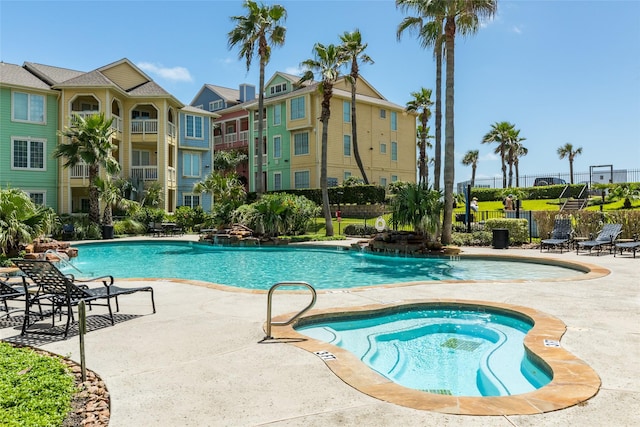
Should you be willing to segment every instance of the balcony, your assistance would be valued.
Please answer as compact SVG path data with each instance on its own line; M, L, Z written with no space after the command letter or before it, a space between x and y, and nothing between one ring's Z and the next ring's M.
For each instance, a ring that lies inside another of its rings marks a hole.
M169 122L167 125L168 127L168 136L173 137L175 138L177 134L176 129L176 125L172 123Z
M230 133L232 134L228 134L224 135L224 142L229 145L232 144L237 141L237 134L235 133Z
M214 136L214 144L217 145L221 144L223 141L223 137L220 135L216 136Z
M131 134L140 134L144 135L151 134L158 134L158 119L149 119L145 120L131 120Z
M80 163L70 168L70 178L74 179L81 178L88 178L89 176L89 166L84 163Z
M245 142L248 141L248 131L242 131L239 133L239 137L238 140L242 142L245 141Z
M158 167L155 165L151 166L133 166L131 169L131 178L140 180L145 181L158 181ZM175 169L174 174L175 176Z

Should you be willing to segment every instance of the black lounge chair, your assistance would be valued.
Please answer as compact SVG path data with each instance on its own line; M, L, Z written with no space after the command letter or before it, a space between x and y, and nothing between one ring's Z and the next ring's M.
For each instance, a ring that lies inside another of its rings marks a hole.
M621 242L615 244L614 253L614 258L618 249L621 255L625 250L633 253L633 258L637 257L636 256L636 251L640 249L640 242L637 235L634 236L634 241L630 242Z
M66 314L67 320L64 335L66 339L73 316L72 306L77 306L80 301L84 301L91 307L95 305L108 307L111 324L115 324L111 303L111 299L115 299L116 305L116 312L119 311L118 297L124 295L142 291L151 293L151 300L154 314L156 311L154 299L153 288L149 286L133 288L122 288L114 285L113 276L105 276L84 280L75 279L72 275L65 275L53 264L47 260L39 260L15 259L14 264L24 273L23 282L26 293L29 284L26 279L30 279L37 288L26 300L25 317L22 329L22 335L26 334L31 326L43 317L41 305L52 305L52 328L55 327L55 315ZM97 283L101 282L103 286L93 288L86 285L92 282ZM37 303L39 307L39 313L35 313L30 309ZM32 314L37 314L38 320L31 322ZM103 303L97 302L104 299ZM54 333L48 334L60 335Z
M9 310L7 301L17 299L25 296L25 292L21 289L13 287L6 282L0 278L0 300L6 314L7 319L11 313L17 311L22 311L22 309L17 309Z
M570 218L564 218L560 219L555 219L554 228L550 234L550 238L541 240L540 251L542 251L545 246L550 251L552 247L560 249L561 254L564 247L569 250L573 232Z
M615 242L621 232L622 226L621 224L605 224L602 229L594 240L580 241L576 247L576 253L578 254L581 247L589 250L589 254L593 249L597 249L598 256L604 246L608 246L611 253Z

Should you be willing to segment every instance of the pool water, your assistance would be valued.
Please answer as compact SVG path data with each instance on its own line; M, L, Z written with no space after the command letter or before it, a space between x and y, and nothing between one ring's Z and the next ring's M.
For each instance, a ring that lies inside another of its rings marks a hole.
M391 314L333 320L307 324L295 328L298 332L313 338L330 343L350 351L371 368L390 380L403 386L432 393L457 396L505 396L526 393L542 387L552 380L548 369L533 362L525 352L523 343L524 337L532 325L528 322L510 315L465 309L439 308L435 309L414 309Z
M569 268L535 263L480 259L450 258L446 257L416 258L377 255L335 248L285 247L225 247L193 242L144 241L140 242L120 242L77 245L80 255L72 260L73 268L61 266L65 272L88 276L111 275L117 278L176 278L197 280L250 289L268 290L273 284L284 281L306 281L317 289L339 289L404 282L451 280L497 280L540 279L570 277L584 273Z

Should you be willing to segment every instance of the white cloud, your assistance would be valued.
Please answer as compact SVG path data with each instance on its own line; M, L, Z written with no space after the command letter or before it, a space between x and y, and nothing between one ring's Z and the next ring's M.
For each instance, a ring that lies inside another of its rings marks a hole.
M302 69L298 67L288 67L285 69L285 73L297 76L301 76L304 73Z
M522 34L522 29L518 26L513 26L512 29L513 32L517 34Z
M165 80L176 81L192 82L193 79L189 72L187 68L181 67L175 67L169 68L165 67L160 64L156 64L145 62L141 62L136 65L145 72L159 76Z

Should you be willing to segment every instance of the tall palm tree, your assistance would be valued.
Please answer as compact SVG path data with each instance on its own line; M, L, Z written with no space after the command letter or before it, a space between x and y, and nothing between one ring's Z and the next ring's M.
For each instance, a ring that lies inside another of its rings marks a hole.
M452 225L454 173L455 166L454 107L455 36L458 32L463 36L476 33L480 26L480 21L484 18L491 18L497 10L497 0L432 0L439 10L444 11L445 19L444 31L446 55L445 112L445 142L444 165L444 211L442 243L449 244L451 239Z
M420 91L411 92L412 100L406 103L406 111L417 113L421 129L428 132L428 128L427 124L431 116L431 107L433 103L430 98L432 93L431 89L421 88ZM426 156L427 136L427 132L421 132L419 136L420 137L419 148L420 152L419 157L419 182L426 185Z
M434 164L434 158L432 157L430 158L426 153L426 149L430 149L434 147L430 141L433 137L433 135L430 135L430 128L428 125L425 129L422 125L417 125L417 131L418 147L420 147L424 138L425 152L424 165L424 180L422 180L422 173L419 177L419 181L428 186L429 178L429 164ZM418 161L418 166L420 166L421 158Z
M436 62L435 122L435 143L434 166L434 190L440 190L440 184L442 153L441 132L442 113L441 109L442 101L442 65L444 38L444 14L442 8L432 0L396 0L396 7L405 12L411 11L416 13L420 16L405 17L398 27L397 32L397 39L400 40L403 31L414 31L418 33L418 38L422 48L427 48L433 46L433 52Z
M574 148L571 143L566 143L565 145L558 148L557 152L560 159L568 158L570 167L570 183L572 184L574 183L573 164L576 155L580 155L582 152L582 147Z
M462 164L466 166L472 166L471 187L474 187L477 167L478 162L479 158L479 150L469 150L464 156L462 160Z
M234 16L230 19L236 22L236 27L228 33L228 42L229 48L240 45L239 58L246 60L247 71L249 69L257 46L257 55L260 59L259 78L258 119L258 135L256 147L257 167L256 192L261 195L263 190L262 161L264 120L264 90L265 68L270 59L271 51L271 46L280 46L284 44L286 32L286 28L280 24L285 21L287 14L285 8L280 5L265 6L262 2L259 6L254 0L246 0L243 6L247 9L247 15Z
M508 183L508 187L513 187L513 168L517 161L517 154L518 150L522 147L522 141L526 140L526 138L520 136L520 130L514 127L509 134L509 138L507 144L506 156L506 160L509 166Z
M519 161L520 157L526 156L528 154L528 150L521 142L517 142L516 145L514 152L515 156L514 158L514 162L516 178L516 187L520 188L519 181Z
M497 122L491 125L491 130L483 136L482 143L497 143L498 145L495 150L495 153L498 154L501 160L501 166L503 181L503 188L507 188L507 176L506 157L511 134L515 126L508 122L504 121L502 122Z
M100 168L104 167L107 174L112 175L120 173L120 165L112 155L112 151L116 148L111 141L111 136L115 131L112 126L113 118L107 120L103 113L84 117L73 115L71 119L71 126L65 128L59 135L68 139L57 146L52 154L56 158L66 158L63 167L71 168L84 162L88 166L89 194L89 220L96 224L100 224L99 193L96 180L99 176Z
M352 32L346 32L340 36L342 43L341 47L346 58L346 60L350 62L351 66L350 72L346 78L351 84L351 115L352 137L354 156L363 178L364 184L369 184L367 176L359 153L357 132L356 97L356 90L357 80L359 76L359 61L363 63L371 63L375 62L364 52L368 45L362 43L362 38L360 30L356 29Z
M320 119L322 126L321 172L321 188L323 203L323 213L325 218L326 230L326 236L334 236L333 227L328 195L327 170L328 129L330 114L330 104L333 93L333 86L340 76L340 69L347 60L342 49L332 44L326 46L320 43L316 43L313 50L315 58L303 61L300 65L307 69L298 83L313 80L314 73L318 73L321 77L318 89L322 95L322 100L321 104L322 108Z

